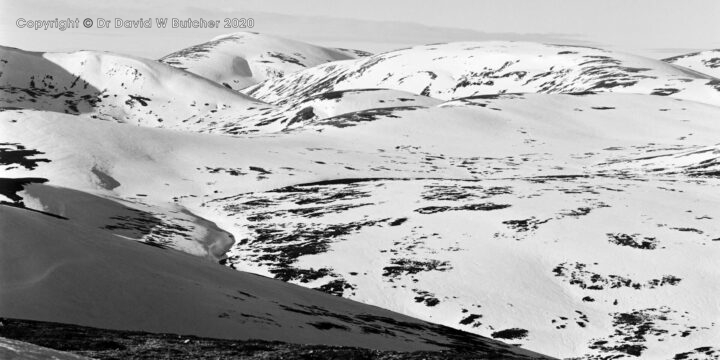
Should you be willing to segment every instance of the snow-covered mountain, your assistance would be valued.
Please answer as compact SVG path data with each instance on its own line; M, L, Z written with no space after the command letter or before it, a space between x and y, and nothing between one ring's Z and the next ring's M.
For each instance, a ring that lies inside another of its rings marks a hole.
M306 97L329 91L363 88L390 88L446 100L470 96L503 93L527 92L550 93L570 93L592 91L606 91L660 95L720 104L719 84L717 79L656 60L594 48L517 42L468 42L419 46L389 52L355 60L330 63L294 73L283 78L267 80L242 92L264 101L279 104L297 101Z
M663 61L673 64L681 66L712 76L716 78L720 78L720 48L711 50L696 52L663 59Z
M29 52L14 48L0 47L0 106L4 108L32 109L80 115L98 119L144 126L208 132L212 132L220 124L236 124L239 117L262 113L272 107L198 76L155 61L134 57L103 52L81 51L70 53L51 53Z
M276 282L282 280L558 357L596 359L624 358L703 358L720 342L718 292L716 259L720 253L718 172L720 168L720 116L715 79L675 65L597 49L521 43L461 43L417 47L359 59L323 64L261 83L247 92L273 104L265 104L212 84L224 96L240 96L242 103L218 118L215 113L195 120L193 127L126 126L131 121L101 121L90 116L55 110L63 104L49 95L43 108L24 101L0 113L0 200L15 207L4 210L40 230L56 226L68 249L89 236L103 241L96 256L141 257L143 264L159 262L161 278L147 280L158 287L152 295L164 299L165 269L204 286L212 310L222 305L223 279L255 279L246 271L276 278L253 284L258 308L271 307L271 318L285 321L295 334L304 321L276 309L301 289ZM316 303L337 314L350 303L310 291L305 305ZM43 248L29 225L14 231L8 226L0 232L35 239L17 249ZM353 326L342 324L355 334L342 343L370 344ZM420 336L444 336L424 328L406 336L415 342ZM167 105L182 117L185 101L172 100ZM212 264L217 261L240 272L237 276ZM294 342L310 342L322 334L318 331ZM130 267L112 260L103 269ZM340 330L333 328L328 339L339 339ZM210 327L218 322L196 315ZM188 74L198 84L213 83ZM64 239L77 232L79 240ZM398 344L385 338L390 349Z
M186 48L165 56L160 61L204 77L235 90L240 90L254 84L270 79L282 78L286 74L329 62L367 56L372 54L363 51L346 49L335 49L322 47L283 38L250 32L239 32L219 36L207 42Z

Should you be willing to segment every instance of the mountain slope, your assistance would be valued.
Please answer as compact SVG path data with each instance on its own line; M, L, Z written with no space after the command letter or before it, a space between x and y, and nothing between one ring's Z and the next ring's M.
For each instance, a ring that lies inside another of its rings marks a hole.
M0 229L3 234L0 278L2 282L0 312L3 316L68 323L114 329L180 333L228 339L246 339L250 338L305 343L318 343L401 350L452 347L473 348L481 354L522 354L521 350L499 343L425 323L387 311L257 276L230 270L189 255L148 246L107 235L92 228L85 228L70 221L13 207L0 206Z
M719 84L713 78L655 60L593 48L518 42L461 42L455 43L428 45L393 51L361 59L330 63L294 73L284 78L267 80L242 92L264 101L279 104L293 102L322 92L363 88L387 88L406 91L445 100L477 95L520 92L563 93L602 91L663 95L715 104L720 104Z
M159 60L169 65L183 69L221 84L235 90L239 90L268 79L282 78L286 74L332 61L349 59L370 55L363 52L344 49L336 49L326 48L283 38L250 32L237 32L216 37L207 42L186 48L165 56Z
M670 57L662 60L662 61L691 69L701 73L703 73L716 78L720 78L720 49L712 49L714 50L709 50Z
M151 127L161 127L173 129L212 132L217 123L235 123L239 116L262 112L272 107L226 88L208 80L181 70L154 61L128 56L102 52L82 51L70 53L48 53L30 52L12 48L0 47L0 92L3 96L0 107L42 110L62 113L77 114L98 119Z
M703 279L718 277L713 260L717 255L717 179L712 166L717 162L718 106L658 96L606 93L581 95L517 94L464 98L429 107L401 107L366 110L300 121L285 129L262 136L229 137L128 126L36 111L7 111L0 113L0 142L13 144L15 162L2 168L11 177L47 177L51 184L118 197L157 209L176 204L230 232L236 241L223 263L241 270L251 271L469 331L510 341L555 356L627 356L631 353L647 358L679 353L718 342L717 325L707 319L714 318L716 286ZM109 191L93 167L120 184ZM36 193L35 184L19 196Z

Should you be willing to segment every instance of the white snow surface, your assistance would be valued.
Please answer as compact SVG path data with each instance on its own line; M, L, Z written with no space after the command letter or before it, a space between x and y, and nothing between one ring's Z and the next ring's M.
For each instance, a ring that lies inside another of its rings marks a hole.
M358 59L323 64L260 83L245 93L267 103L243 97L222 116L212 112L187 126L183 121L157 127L141 121L102 121L86 114L64 114L48 96L43 108L22 100L0 112L0 177L10 179L32 178L0 200L68 218L67 234L86 231L109 242L131 239L167 248L148 247L155 262L177 249L197 256L208 266L218 260L229 268L259 274L499 340L559 358L714 358L720 338L720 287L717 261L720 251L720 111L717 85L712 77L658 61L596 49L523 43L459 43L422 46ZM181 119L187 101L198 94L189 91L166 107ZM58 219L30 211L34 222L55 225ZM280 286L270 280L257 287ZM232 95L232 91L220 88L217 94ZM343 307L322 296L321 302Z
M720 49L712 49L714 50L709 50L685 54L663 59L663 61L690 69L712 76L716 78L720 78Z
M595 48L520 42L495 41L491 42L464 42L427 45L392 51L360 59L329 63L291 74L281 79L271 79L242 91L265 102L285 103L323 92L359 88L391 88L447 100L476 95L522 92L561 93L600 91L664 95L716 104L720 104L717 79L700 73L652 59Z
M332 49L283 38L250 32L237 32L216 37L207 42L186 48L162 57L160 61L204 77L233 89L240 90L265 80L281 78L286 74L332 61L351 59L371 54L347 49Z

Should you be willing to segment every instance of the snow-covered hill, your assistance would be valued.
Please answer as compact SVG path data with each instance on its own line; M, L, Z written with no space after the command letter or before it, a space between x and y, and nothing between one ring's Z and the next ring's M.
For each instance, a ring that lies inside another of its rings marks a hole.
M704 51L691 53L663 59L663 61L673 64L681 66L712 76L716 78L720 78L720 49L715 49Z
M720 196L720 112L716 80L672 64L595 49L521 43L427 45L359 59L320 65L259 84L249 92L275 104L258 104L250 99L219 117L213 112L192 127L159 128L124 124L53 110L63 102L47 96L45 107L24 106L0 112L0 176L1 201L25 206L31 217L66 225L65 232L123 241L161 256L181 249L207 265L216 260L237 270L253 272L507 342L556 357L599 359L638 357L644 359L702 356L720 342L718 292L716 259L720 254ZM184 113L184 101L170 101L168 108ZM266 303L287 303L268 294ZM224 96L235 92L213 85ZM157 245L146 247L126 239Z
M283 38L250 32L240 32L219 36L207 42L186 48L165 56L160 61L204 77L235 90L240 90L254 84L270 79L282 78L286 74L332 61L349 59L371 55L365 52L355 50L326 48Z
M293 102L322 92L362 88L387 88L406 91L445 100L477 95L520 92L561 93L600 91L662 95L716 104L720 104L720 85L716 79L656 60L594 48L518 42L468 42L419 46L376 55L361 59L330 63L294 73L283 78L267 80L242 92L264 101L279 104Z
M0 141L22 144L26 166L5 167L9 177L42 177L57 185L123 198L132 206L157 214L174 204L232 234L236 241L223 263L242 270L260 273L486 336L493 336L556 356L610 356L634 353L651 359L660 354L688 351L718 342L717 325L709 319L719 316L713 299L719 288L702 279L718 277L714 262L720 230L711 219L718 218L717 179L712 171L700 174L687 170L717 163L718 107L659 96L624 94L568 95L528 94L464 98L429 107L405 107L361 111L327 118L305 120L270 136L236 138L136 127L31 111L4 111ZM158 224L153 242L184 249ZM36 184L19 193L29 199L28 205L43 203ZM102 181L120 184L109 190ZM157 216L176 224L171 215Z
M32 109L81 115L92 118L144 126L210 132L219 124L227 123L234 124L239 117L260 113L272 107L198 76L151 60L103 52L81 51L70 53L48 53L30 52L12 48L0 47L0 107L14 109Z

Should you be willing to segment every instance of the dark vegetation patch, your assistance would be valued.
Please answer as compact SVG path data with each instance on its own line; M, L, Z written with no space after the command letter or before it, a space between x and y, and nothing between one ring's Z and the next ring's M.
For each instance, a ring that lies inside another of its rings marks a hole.
M319 287L317 287L314 289L322 291L326 293L338 296L342 296L346 290L354 290L356 287L341 278L339 279L335 279Z
M371 204L365 203L349 202L370 196L369 192L363 189L363 185L354 182L326 185L300 185L290 186L259 194L248 194L217 200L223 203L222 208L229 216L237 216L248 221L249 237L239 240L234 247L242 249L241 254L224 259L223 263L232 267L235 262L248 261L267 267L274 277L286 281L308 282L327 277L333 278L317 289L336 295L341 295L345 291L355 288L343 280L341 276L326 268L299 268L294 265L301 256L320 254L327 251L332 243L359 231L364 227L377 226L392 223L396 225L402 222L399 218L393 221L389 218L375 219L363 219L358 221L333 223L321 222L313 222L308 220L336 214Z
M676 93L680 92L680 90L675 88L655 88L651 93L651 95L666 96L672 95Z
M254 166L249 166L249 170L257 172L264 175L267 174L271 174L271 172L260 167Z
M308 124L315 125L324 125L342 128L355 126L363 122L369 122L384 118L400 118L400 116L395 114L395 112L416 110L423 107L417 106L402 106L398 107L391 107L365 110L339 115L328 118L315 120L308 122Z
M664 306L659 308L650 308L623 313L619 312L612 314L614 333L602 339L592 339L588 348L598 350L604 354L641 356L647 348L645 344L649 339L647 338L653 337L660 341L667 337L679 336L684 337L702 328L691 326L682 326L678 329L672 331L667 329L662 325L671 325L676 327L680 325L678 317L685 318L687 313L681 313Z
M405 218L398 218L388 223L388 225L393 226L398 226L404 223L409 219Z
M576 218L587 215L592 211L592 208L588 207L580 207L576 209L567 210L560 212L561 217L562 216L569 217L574 217Z
M315 118L317 116L315 115L313 107L309 106L298 111L295 116L288 121L286 126L289 126L293 124L298 123Z
M295 281L306 282L334 274L327 269L301 269L292 265L302 256L319 254L327 251L332 242L368 226L375 226L389 219L381 219L379 220L369 220L337 224L322 224L305 222L290 224L283 227L277 227L270 224L261 224L248 226L254 233L252 238L243 239L237 244L243 247L252 249L252 261L269 267L275 278L285 281ZM334 295L337 288L332 287ZM230 258L231 262L239 259Z
M415 211L421 214L432 214L441 212L452 211L489 211L503 209L510 207L512 205L506 204L481 203L479 204L469 204L458 206L430 206L417 209Z
M270 51L266 54L271 57L276 58L284 62L294 64L303 67L307 67L297 58L283 53L277 52L270 52Z
M51 160L44 158L31 158L45 153L34 149L28 149L23 145L16 143L0 143L0 165L18 165L23 167L28 170L34 170L38 165L38 163L43 162L49 163ZM5 169L10 170L18 166L10 166Z
M511 340L522 339L528 336L528 330L523 329L519 328L509 328L511 329L500 330L502 331L493 332L491 335L493 338Z
M617 245L646 250L653 250L657 248L658 242L656 238L652 237L643 237L639 234L632 234L632 235L621 233L609 233L607 234L609 242Z
M0 178L0 194L8 198L13 201L12 205L17 205L24 208L23 198L16 193L22 192L25 186L29 184L36 183L44 183L48 181L47 179L43 178ZM2 201L1 203L7 203Z
M427 291L416 289L412 290L419 296L415 296L414 299L416 303L423 303L429 307L433 307L440 303L440 301L434 294Z
M511 220L503 221L502 223L509 227L517 232L527 232L533 230L537 230L541 224L547 223L551 219L540 220L534 217L528 219L516 220Z
M459 324L464 325L469 325L475 322L475 320L482 318L482 315L480 314L471 314L460 320ZM476 327L475 324L474 327Z
M489 198L493 196L500 195L512 194L512 189L508 186L496 186L485 188L478 185L463 185L453 184L449 185L443 184L432 184L424 187L423 193L421 195L424 200L431 201L454 201L477 198L484 199Z
M643 282L635 281L625 276L615 275L603 275L587 270L587 264L577 263L562 263L555 267L553 271L557 277L561 277L571 285L575 285L583 289L592 290L602 290L608 288L616 288L651 289L664 286L674 286L681 282L681 279L672 275L666 275L659 279L653 279ZM595 301L591 298L588 300L583 299L583 301Z
M672 227L670 229L682 232L691 232L699 234L703 234L703 231L694 228L684 227Z
M148 103L151 99L146 97L135 95L128 95L129 99L125 101L125 104L131 107L131 108L134 107L136 101L139 104L144 107L148 105Z
M391 280L402 276L419 274L420 272L437 271L445 271L453 269L449 261L443 261L434 259L420 260L405 258L395 258L391 260L391 265L383 268L384 271L383 276L391 279Z
M573 314L573 318L566 316L560 316L556 319L552 319L550 323L554 324L556 329L559 330L566 329L572 321L579 327L585 328L589 322L588 316L581 311L575 309L575 314Z
M587 264L577 263L562 263L553 269L555 276L561 277L571 285L575 285L583 289L592 290L602 290L608 288L612 289L625 287L636 289L652 289L663 286L671 286L679 284L682 279L672 275L666 275L659 279L653 279L643 282L635 281L627 277L618 275L603 275L587 270Z
M684 352L675 354L672 360L678 360L701 359L716 359L720 358L720 347L712 346L704 346L696 348L691 351Z
M218 167L214 168L205 166L205 170L212 174L223 173L233 176L240 176L248 174L248 173L244 171L240 168L226 168Z

